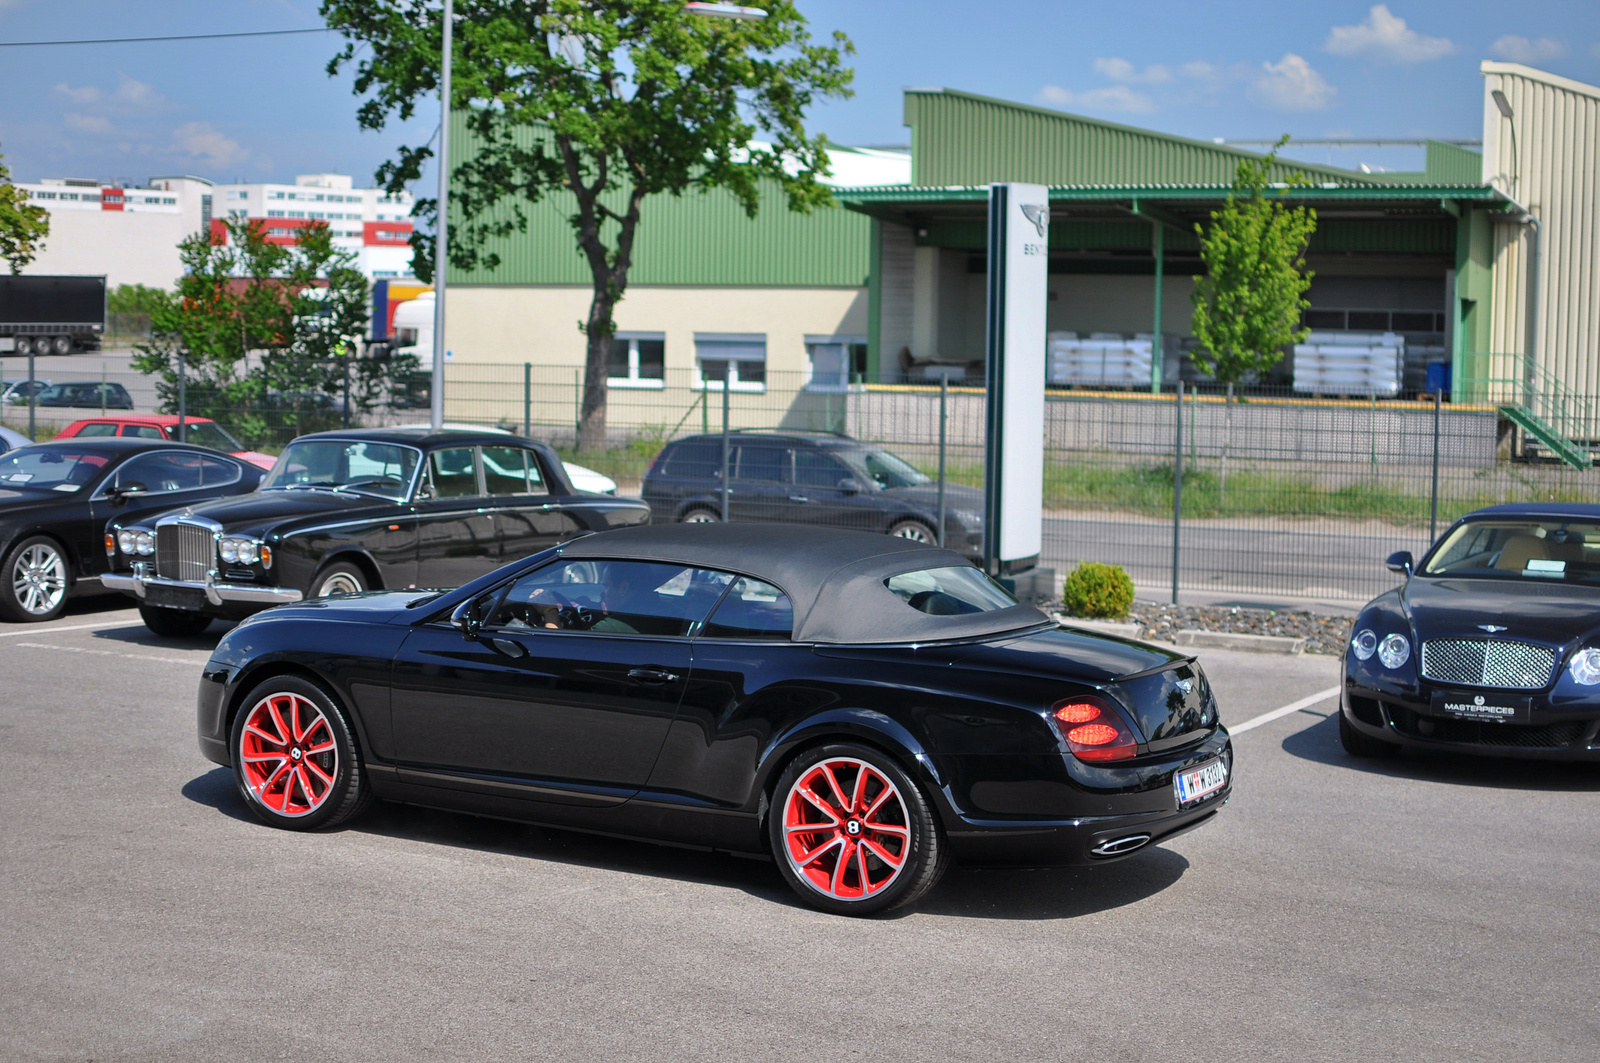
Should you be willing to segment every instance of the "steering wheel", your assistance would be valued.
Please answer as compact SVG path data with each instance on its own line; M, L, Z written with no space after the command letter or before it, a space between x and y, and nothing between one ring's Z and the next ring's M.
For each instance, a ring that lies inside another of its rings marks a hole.
M556 613L562 628L573 630L586 630L593 626L598 620L599 616L589 609L581 606L561 606Z

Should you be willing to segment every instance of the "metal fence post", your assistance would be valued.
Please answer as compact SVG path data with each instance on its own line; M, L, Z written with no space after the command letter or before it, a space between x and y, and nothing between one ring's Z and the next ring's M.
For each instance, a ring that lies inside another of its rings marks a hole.
M574 450L576 451L580 445L581 439L582 409L582 370L574 369L574 423L575 427Z
M1174 606L1178 604L1180 568L1180 538L1182 495L1184 387L1181 378L1177 384L1175 408L1175 442L1173 530L1172 535L1172 588L1171 599Z
M180 349L178 357L178 437L180 442L186 442L186 362L185 353Z
M28 435L30 440L37 441L35 420L36 405L35 368L35 357L33 344L29 341L28 348L28 387Z
M721 519L724 523L730 522L730 440L729 436L730 424L730 402L731 382L733 374L733 361L725 362L723 382L720 495Z
M345 343L345 352L342 359L343 367L343 428L348 429L351 424L351 363L348 343Z
M947 417L948 377L941 375L940 381L937 509L937 542L940 547L945 547L947 454Z
M1439 489L1440 443L1442 391L1435 389L1434 395L1432 478L1430 509L1430 545L1436 539L1437 529Z
M523 436L531 439L531 363L524 363L524 388L523 405L524 409L523 426Z

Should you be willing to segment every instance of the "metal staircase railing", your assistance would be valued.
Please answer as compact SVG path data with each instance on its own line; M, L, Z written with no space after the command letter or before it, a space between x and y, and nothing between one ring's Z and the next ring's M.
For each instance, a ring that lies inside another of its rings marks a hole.
M1468 372L1452 391L1455 401L1493 403L1539 445L1575 468L1591 468L1595 460L1589 443L1600 436L1596 399L1578 393L1523 354L1476 353L1465 356Z

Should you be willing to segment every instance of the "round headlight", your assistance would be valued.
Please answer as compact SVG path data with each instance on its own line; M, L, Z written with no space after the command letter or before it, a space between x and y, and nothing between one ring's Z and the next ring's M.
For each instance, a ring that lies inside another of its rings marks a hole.
M1351 640L1351 649L1358 660L1365 661L1372 657L1377 648L1378 640L1374 632L1370 629L1362 629Z
M252 540L241 539L236 542L237 560L242 564L253 564L257 559L257 544Z
M142 556L148 556L155 553L155 535L149 532L140 530L134 532L135 546L135 551Z
M219 548L221 557L224 562L233 563L238 561L237 540L229 538L224 538L220 540Z
M1398 669L1408 661L1410 656L1410 648L1408 640L1401 634L1391 634L1384 637L1379 644L1377 651L1381 663L1388 669Z
M117 544L120 551L125 554L131 555L137 552L136 537L134 532L129 530L119 530L117 534Z
M1580 685L1589 686L1600 684L1600 648L1586 648L1574 654L1569 664L1569 671L1574 681Z

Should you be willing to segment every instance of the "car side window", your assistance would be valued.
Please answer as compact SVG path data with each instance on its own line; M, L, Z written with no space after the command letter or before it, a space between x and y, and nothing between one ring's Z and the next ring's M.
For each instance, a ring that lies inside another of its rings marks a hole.
M506 590L484 626L499 630L555 630L628 635L685 636L702 620L732 578L727 574L674 564L628 561L559 561L521 577Z
M113 436L117 434L117 425L108 423L92 423L83 425L76 435L80 437L100 437Z
M149 494L177 492L235 483L241 476L239 467L226 459L188 452L172 451L140 455L126 462L115 471L107 486L122 490L140 490Z
M460 447L434 451L430 457L430 469L435 497L442 498L475 496L480 494L475 459L475 447Z
M784 641L793 637L793 608L788 596L772 584L746 577L739 577L700 632L702 638L750 639Z
M164 438L162 432L158 427L149 425L128 425L123 428L121 434L126 437L150 438L159 439Z
M533 454L523 447L482 447L481 454L486 492L490 496L509 496L547 493L543 483L538 464Z
M842 465L826 454L815 450L798 449L794 451L795 479L796 485L824 488L837 488L842 480L850 477L850 472Z
M786 448L765 443L743 443L737 448L736 479L769 482L788 482L787 458L789 453Z
M670 476L697 479L709 479L720 477L722 456L720 441L708 439L696 439L673 444L665 462L664 473Z

